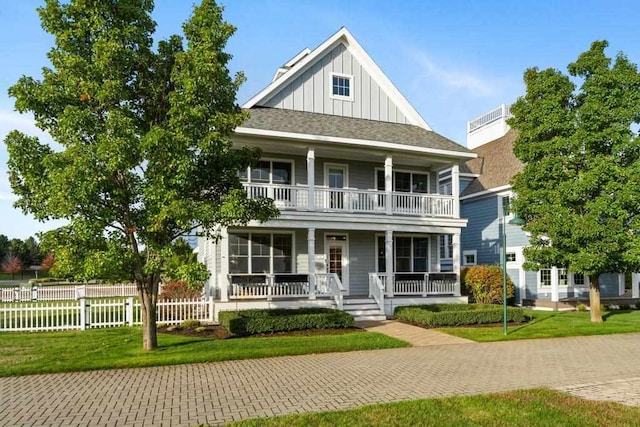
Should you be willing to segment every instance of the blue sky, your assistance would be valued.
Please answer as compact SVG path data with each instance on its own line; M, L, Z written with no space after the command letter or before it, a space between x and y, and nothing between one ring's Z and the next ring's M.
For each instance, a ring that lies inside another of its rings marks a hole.
M414 1L334 0L228 0L220 2L226 7L225 18L239 28L227 47L234 56L231 66L233 71L243 70L248 79L238 95L241 104L269 83L276 69L305 47L314 48L340 28L345 25L365 49L435 131L464 145L466 121L482 114L503 103L509 103L523 93L522 74L525 69L532 66L557 68L562 70L596 39L606 39L610 41L609 56L622 51L635 63L640 62L639 3L632 1L450 1L418 0ZM34 0L2 1L0 15L0 140L13 128L45 138L32 124L30 117L16 114L6 90L23 74L38 78L53 39L42 30L35 9L42 2ZM13 199L6 176L7 149L0 143L0 234L22 238L55 226L37 222L12 207ZM157 37L164 38L181 31L181 24L191 13L192 0L156 0L154 18L158 24Z

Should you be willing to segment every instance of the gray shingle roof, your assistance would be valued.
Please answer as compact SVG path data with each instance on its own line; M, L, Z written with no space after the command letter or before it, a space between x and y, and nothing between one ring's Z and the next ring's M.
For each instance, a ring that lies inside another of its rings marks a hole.
M295 133L317 135L386 142L418 147L437 149L465 153L472 153L468 149L436 133L417 126L363 119L274 108L265 108L256 107L249 109L250 117L241 127Z
M462 193L461 196L466 196L486 190L510 184L511 178L523 169L523 164L515 156L513 152L513 145L517 135L515 131L509 130L505 135L495 140L477 147L474 151L478 154L478 158L467 161L461 171L479 174L481 175L471 182Z

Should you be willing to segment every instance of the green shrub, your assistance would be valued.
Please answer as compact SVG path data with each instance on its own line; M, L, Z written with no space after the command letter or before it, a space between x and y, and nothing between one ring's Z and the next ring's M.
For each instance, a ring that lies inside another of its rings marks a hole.
M479 265L468 267L461 275L463 293L470 297L472 301L481 304L501 304L503 301L503 293L502 284L503 278L502 267L495 265ZM507 274L507 298L514 297L515 287Z
M200 333L205 331L206 329L207 328L203 326L199 326L195 328L194 331Z
M628 304L621 304L619 307L620 310L628 310L632 307Z
M497 323L503 321L503 307L498 305L480 304L435 304L429 305L397 307L394 314L396 318L428 327L469 325L478 324ZM507 307L507 321L512 322L523 322L532 319L523 309L516 307Z
M186 319L181 323L181 327L185 329L189 329L194 328L200 326L200 322L199 320L191 319Z
M583 312L587 310L587 308L585 304L580 303L576 305L576 310L580 312Z
M219 320L221 325L234 335L249 335L287 331L326 328L336 329L352 327L354 323L353 317L347 313L337 310L325 308L304 308L300 309L271 309L257 310L223 311L219 313Z

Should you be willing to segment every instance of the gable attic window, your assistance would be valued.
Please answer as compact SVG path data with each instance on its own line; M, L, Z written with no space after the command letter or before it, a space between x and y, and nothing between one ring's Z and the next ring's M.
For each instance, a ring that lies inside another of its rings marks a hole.
M352 84L353 76L341 74L331 73L332 79L331 96L334 98L346 100L352 100Z

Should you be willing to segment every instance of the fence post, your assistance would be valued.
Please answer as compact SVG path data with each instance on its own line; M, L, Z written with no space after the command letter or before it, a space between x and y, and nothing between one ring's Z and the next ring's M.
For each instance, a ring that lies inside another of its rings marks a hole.
M86 306L86 302L84 298L79 298L78 301L79 301L80 315L80 326L81 330L85 330L87 326L87 320L88 316L90 319L90 313L91 312L87 313ZM89 316L86 315L89 314Z
M125 306L125 322L128 326L132 326L134 325L133 312L133 299L134 298L130 297L126 299Z
M214 320L214 299L212 296L208 296L208 320L209 322L213 322Z

